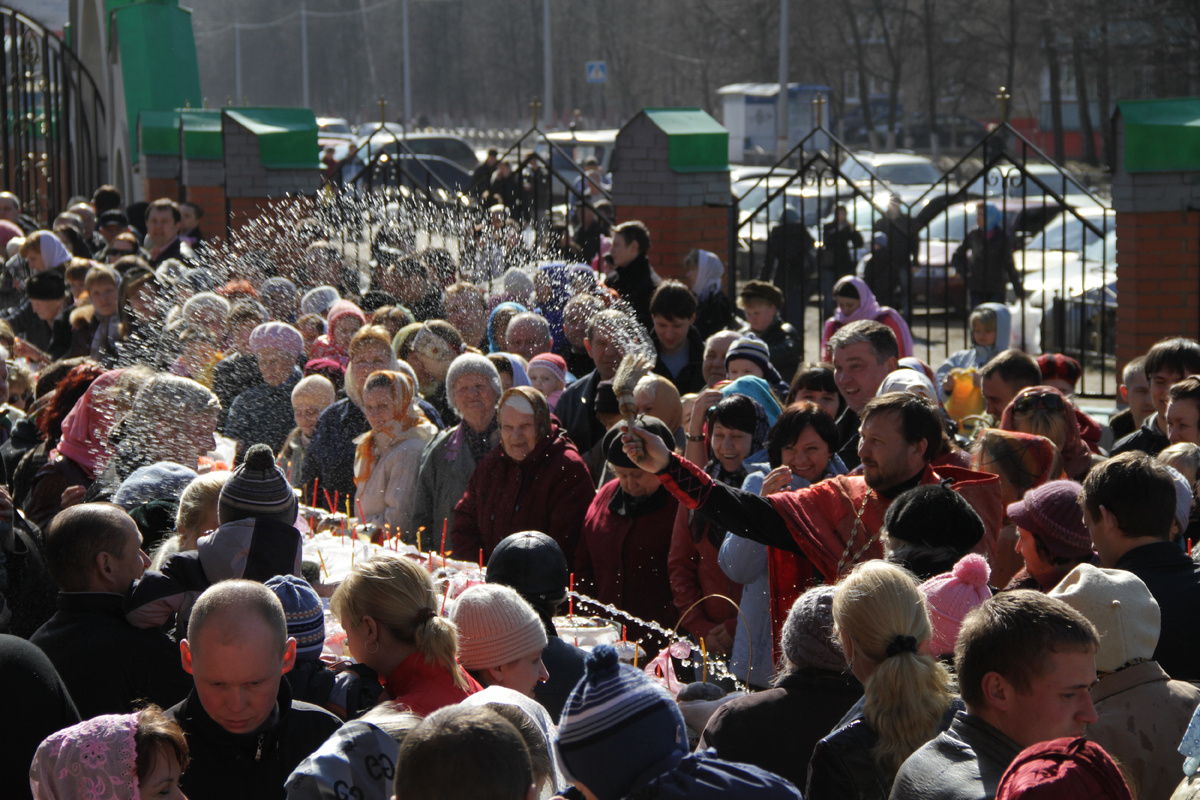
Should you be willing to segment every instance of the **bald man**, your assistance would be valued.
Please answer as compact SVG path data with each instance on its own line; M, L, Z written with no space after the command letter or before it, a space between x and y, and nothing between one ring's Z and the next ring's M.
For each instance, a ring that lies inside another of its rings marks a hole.
M177 645L160 630L136 628L125 619L124 600L131 583L140 577L150 561L142 549L142 538L134 520L120 507L106 503L90 503L72 506L55 515L44 533L47 566L59 588L57 612L31 636L31 641L43 650L55 665L84 719L103 714L131 713L140 699L167 707L182 700L191 688L191 680L180 666Z
M285 800L284 782L293 769L340 726L340 719L317 706L292 700L290 688L282 676L294 667L296 642L287 635L285 612L276 595L259 582L230 579L213 585L198 598L191 612L187 638L180 642L183 669L193 676L195 687L185 700L167 711L187 733L192 761L180 784L191 800Z

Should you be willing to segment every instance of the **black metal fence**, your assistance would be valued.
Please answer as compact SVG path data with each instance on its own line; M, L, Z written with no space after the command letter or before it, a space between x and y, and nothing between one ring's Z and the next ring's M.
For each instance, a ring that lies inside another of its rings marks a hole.
M0 6L0 30L3 34L3 57L0 61L0 117L4 122L0 143L0 186L21 198L24 212L42 225L48 224L74 194L88 195L106 179L106 159L102 136L105 126L104 100L88 70L60 39L31 18L11 8Z
M867 281L882 305L893 306L907 321L915 341L915 355L936 367L952 352L971 346L970 311L983 302L1000 302L1010 307L1013 345L1031 352L1061 352L1076 358L1083 368L1079 394L1109 398L1119 382L1114 375L1116 291L1115 217L1112 208L1005 122L990 132L950 168L939 172L928 160L904 152L884 155L852 151L821 125L773 166L735 183L730 220L730 290L750 278L773 280L785 294L788 320L804 332L806 357L821 358L820 331L835 309L832 286L842 275L855 274ZM832 143L818 150L811 142Z

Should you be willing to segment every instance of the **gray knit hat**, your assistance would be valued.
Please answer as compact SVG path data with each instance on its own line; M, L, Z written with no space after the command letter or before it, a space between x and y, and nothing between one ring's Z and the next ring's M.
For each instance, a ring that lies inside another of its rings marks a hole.
M824 585L811 588L799 597L792 607L784 624L781 637L781 648L788 661L796 668L808 667L837 672L847 670L844 654L834 640L832 605L835 589L834 585Z
M447 371L445 382L447 403L457 411L457 404L454 390L457 380L467 374L479 374L491 384L498 399L503 391L498 371L489 359L482 355L474 353L464 353L454 358Z
M243 464L236 469L222 487L218 504L218 517L221 524L248 518L269 518L294 526L297 514L297 500L294 492L283 472L276 466L270 446L260 443L252 446L247 452Z

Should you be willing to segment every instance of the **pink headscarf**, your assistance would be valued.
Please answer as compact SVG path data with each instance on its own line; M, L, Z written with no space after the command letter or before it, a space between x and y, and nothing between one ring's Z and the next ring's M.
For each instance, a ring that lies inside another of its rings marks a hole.
M106 371L95 380L63 420L62 427L62 436L55 450L76 463L94 479L103 471L111 455L111 447L108 436L116 421L113 401L107 395L107 390L118 380L124 369Z
M886 324L896 333L900 356L910 356L914 351L914 346L908 326L897 311L888 306L880 306L868 284L863 280L854 276L845 276L837 281L834 289L835 295L839 286L846 284L852 284L857 291L860 301L859 307L849 315L844 314L839 307L832 317L833 325L826 328L827 333L822 344L823 350L829 334L848 323L860 320L871 320ZM897 324L889 323L887 319L892 319Z
M81 797L90 800L140 800L137 772L137 757L135 737L137 714L99 716L56 732L44 740L36 752L30 770L30 783L34 800L76 800Z

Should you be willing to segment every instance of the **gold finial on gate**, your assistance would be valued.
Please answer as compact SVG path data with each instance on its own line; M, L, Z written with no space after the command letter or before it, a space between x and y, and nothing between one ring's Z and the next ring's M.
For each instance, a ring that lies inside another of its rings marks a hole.
M811 103L815 106L816 116L816 121L815 128L821 128L823 123L823 106L827 101L823 94L818 93Z
M542 106L540 99L536 96L535 96L530 104L530 106L533 111L533 127L537 129L538 125L539 110Z
M996 99L1000 100L1001 108L1001 123L1008 123L1008 101L1011 99L1011 95L1005 86L1000 86L998 94L994 95Z
M382 94L377 102L380 110L380 118L381 124L386 125L386 112L385 110L388 102Z

